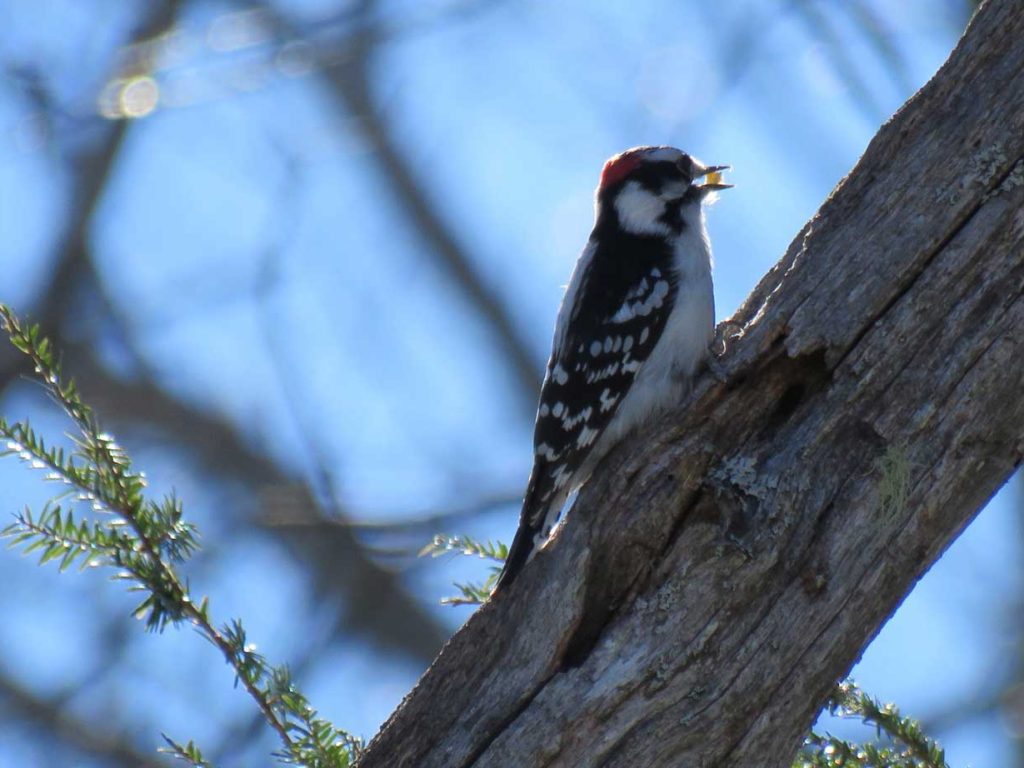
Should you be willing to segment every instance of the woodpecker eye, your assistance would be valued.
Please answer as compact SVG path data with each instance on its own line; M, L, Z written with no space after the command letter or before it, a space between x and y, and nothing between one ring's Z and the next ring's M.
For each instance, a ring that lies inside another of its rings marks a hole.
M692 181L693 177L693 164L691 159L688 154L683 154L676 163L677 167L680 171L687 179Z

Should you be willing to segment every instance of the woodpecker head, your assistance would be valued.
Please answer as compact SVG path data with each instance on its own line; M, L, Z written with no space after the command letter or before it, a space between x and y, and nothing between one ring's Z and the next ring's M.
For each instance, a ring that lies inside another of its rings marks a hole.
M598 222L604 217L616 221L621 228L634 234L649 235L679 235L686 225L700 222L700 205L710 199L713 192L733 186L722 182L720 172L730 166L706 166L675 147L635 147L611 158L605 163L596 195Z

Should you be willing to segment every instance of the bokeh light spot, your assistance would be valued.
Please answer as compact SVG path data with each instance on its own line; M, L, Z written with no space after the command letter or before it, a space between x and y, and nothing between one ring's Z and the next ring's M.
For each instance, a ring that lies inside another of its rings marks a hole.
M120 78L109 81L104 88L98 100L98 112L107 119L140 118L147 115L156 109L160 99L160 88L155 79L147 75L125 78Z
M122 115L131 118L137 118L147 115L155 109L159 100L159 88L155 80L148 76L141 76L126 80L121 89L119 101Z
M698 49L677 46L657 49L646 56L641 65L636 84L637 97L651 115L670 124L684 123L696 117L707 109L718 95L720 84L717 70Z

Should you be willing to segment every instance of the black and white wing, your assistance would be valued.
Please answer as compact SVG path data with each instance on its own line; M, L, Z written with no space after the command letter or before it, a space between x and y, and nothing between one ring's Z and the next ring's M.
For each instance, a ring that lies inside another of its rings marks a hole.
M615 417L641 369L663 333L676 298L678 288L668 243L660 238L623 235L612 240L591 241L578 262L559 313L553 349L542 387L535 429L535 460L516 536L499 583L509 581L549 533L568 495L586 478L577 476L600 439Z

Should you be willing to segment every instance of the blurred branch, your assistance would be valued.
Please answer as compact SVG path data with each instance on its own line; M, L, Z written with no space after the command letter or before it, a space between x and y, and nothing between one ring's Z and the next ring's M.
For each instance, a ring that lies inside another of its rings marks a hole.
M262 490L265 515L272 519L311 523L324 522L315 511L318 507L308 488L289 479L275 463L251 447L228 422L184 404L148 382L118 380L96 363L88 347L65 345L66 368L74 373L84 395L118 432L152 426L182 445L196 464L214 471L220 479L238 481L248 488ZM310 568L320 597L331 595L343 609L343 625L352 631L365 632L383 646L396 648L422 661L431 659L448 634L405 590L395 575L370 560L350 529L343 526L330 526L331 536L287 535L284 539L298 560Z
M132 121L122 120L105 121L106 134L91 151L84 150L72 160L73 191L67 207L69 214L62 237L58 241L57 268L39 311L40 319L56 326L54 320L61 304L67 300L80 273L89 264L88 253L89 226L112 172ZM173 28L182 0L159 0L146 4L147 13L138 24L128 45L134 46ZM152 61L132 61L132 66L144 72L152 66Z
M300 199L297 193L300 185L300 165L293 155L284 151L286 169L275 226L276 231L268 235L269 245L262 259L255 289L254 302L257 306L258 321L267 355L291 422L295 425L306 457L306 481L318 501L323 516L337 519L343 515L342 506L336 494L334 472L307 412L299 405L308 401L299 390L301 381L294 375L285 357L294 346L281 337L282 324L276 322L277 315L272 306L273 290L280 282L282 257L299 219L299 209L295 202Z
M373 101L370 92L368 51L364 51L345 66L330 69L327 74L336 94L346 100L348 110L359 118L364 133L373 145L379 165L390 181L392 190L438 262L494 334L518 381L523 413L531 418L536 406L535 401L542 371L542 362L535 357L512 316L495 290L486 284L435 206L440 197L427 193L413 176L412 169L391 135L390 128Z
M886 70L900 94L910 94L914 89L912 79L906 59L898 47L892 43L891 32L871 4L862 0L850 0L841 6L848 12L861 29L866 38L886 65Z
M122 432L153 427L174 438L201 465L251 488L274 487L263 499L280 502L284 507L269 514L277 519L294 513L306 521L318 505L306 488L297 485L273 462L251 448L230 423L184 403L164 391L155 379L144 377L129 382L114 377L97 361L93 345L67 338L74 298L87 288L93 286L116 327L131 337L124 318L118 317L93 265L89 250L89 227L132 123L126 119L103 123L104 136L77 155L73 163L73 191L67 205L68 215L58 246L52 280L43 292L34 317L65 351L65 362L105 420ZM290 535L286 541L298 561L311 565L320 596L330 595L345 610L337 628L366 632L383 646L396 648L423 662L432 658L448 633L405 590L394 574L373 563L349 530L339 530L330 539L333 549L317 548L318 558L301 549L307 539ZM180 2L152 3L150 14L130 41L134 46L171 27ZM0 351L0 390L5 390L25 366L5 345ZM341 519L341 509L334 509L336 519ZM386 611L379 610L381 603L391 607ZM136 59L133 66L145 64Z
M255 299L265 346L287 409L302 442L308 470L303 492L311 495L309 506L298 507L276 488L263 496L268 508L263 516L267 527L300 553L297 557L310 568L318 598L342 592L345 599L336 631L391 621L390 631L373 633L381 646L394 647L408 653L410 642L417 644L416 657L428 661L444 641L446 634L413 600L394 598L401 589L394 574L365 558L365 550L346 525L347 514L336 490L331 463L317 437L315 425L300 405L307 400L302 394L285 358L290 345L280 335L269 304L271 289L279 280L279 260L297 220L298 209L286 201L297 199L293 192L299 181L299 169L294 159L289 158L282 195L283 204L277 232L268 238L270 243L264 256ZM354 558L340 556L349 552L359 552L363 568L355 567Z
M871 124L876 124L885 117L885 111L872 92L870 85L861 75L859 68L850 58L846 48L828 13L819 8L815 0L797 0L795 7L796 15L802 19L810 31L812 36L821 42L838 76L849 90L852 100L859 108L865 119Z
M378 554L415 557L425 541L438 532L495 507L518 502L521 498L521 490L483 498L460 508L418 516L408 515L402 520L390 523L354 523L344 511L336 490L337 484L325 448L318 439L315 425L300 405L308 400L298 388L299 382L290 374L291 368L286 357L292 346L280 333L281 326L274 320L278 314L271 305L273 288L280 281L280 261L298 219L296 190L300 182L300 165L295 157L284 151L287 169L274 233L267 236L271 244L263 257L255 298L260 307L259 318L265 346L291 420L298 430L310 470L307 475L309 484L320 505L321 514L314 517L297 516L293 513L283 516L271 514L265 517L271 528L289 535L314 533L314 540L322 536L332 538L335 526L347 527L362 534L420 537L403 550L384 552L380 546L371 547Z
M512 492L448 510L425 512L422 517L408 516L401 519L383 522L354 522L345 518L315 517L301 518L291 514L281 517L271 515L264 520L267 526L287 536L301 535L313 539L333 536L335 527L349 528L377 558L401 561L393 564L401 571L408 572L418 567L421 562L418 556L424 545L439 531L458 529L488 513L503 511L502 507L513 506L517 508L522 499L521 492Z
M131 590L145 595L132 613L145 622L147 630L160 632L169 626L190 626L219 651L235 675L235 682L249 695L279 739L282 750L276 755L281 761L295 764L348 765L361 748L360 740L324 721L292 682L287 665L274 666L249 643L243 626L237 618L219 626L211 619L208 598L192 592L181 568L198 548L196 527L185 519L182 503L172 493L159 498L147 495L145 477L133 467L129 456L99 424L92 409L81 400L76 384L65 376L52 345L36 325L25 325L5 306L0 304L0 324L12 344L30 360L37 380L74 427L72 451L56 446L23 422L0 419L0 433L5 441L4 456L16 455L23 463L46 471L46 479L66 487L35 514L27 507L0 534L25 553L38 552L40 565L57 559L62 572L77 562L82 569L94 566L110 568ZM164 735L172 753L200 768L210 768L191 741L182 746Z
M432 535L439 530L448 529L490 512L500 511L502 507L521 505L522 499L522 488L518 486L506 490L484 494L463 504L446 508L436 508L403 514L399 519L389 515L382 521L356 520L347 524L362 535L379 536L413 536L425 534Z
M948 708L937 711L921 720L922 728L930 733L939 734L945 733L978 719L991 717L1001 711L1010 692L1003 685L996 690L970 697L953 702Z
M71 150L70 165L71 190L66 207L68 212L61 233L56 239L50 280L38 303L37 316L49 329L59 330L84 276L92 274L92 266L88 256L88 243L90 224L115 166L130 125L126 120L98 123L100 137L85 141ZM84 723L63 712L59 698L50 700L37 696L8 677L0 679L0 691L19 715L36 723L68 744L97 757L113 760L126 766L160 766L149 754L137 750L130 744L91 724ZM134 45L160 34L173 26L180 6L179 0L150 3L127 44ZM6 391L25 364L6 343L0 355L0 391ZM42 115L49 115L56 107L41 76L33 74L28 92ZM117 646L108 646L115 654Z
M50 281L43 291L35 312L36 319L59 341L63 318L73 300L76 287L85 274L93 270L88 254L88 240L91 221L115 166L131 123L127 120L97 121L101 130L101 137L73 150L70 161L71 192L66 205L67 214L61 234L57 237ZM160 34L173 26L181 4L180 0L160 0L145 4L146 11L127 44L136 45ZM0 354L0 391L6 388L24 365L8 348ZM53 107L44 83L34 77L30 91L38 109L49 111ZM135 62L136 67L147 62Z
M131 768L166 768L167 763L156 760L151 754L138 749L124 738L113 735L103 727L80 720L67 713L58 701L39 696L23 686L12 678L0 672L0 696L8 705L9 717L23 719L31 722L69 746L100 760Z
M425 254L432 256L492 333L519 384L521 417L531 419L536 406L535 398L542 372L542 361L536 358L512 314L505 306L499 293L485 282L437 205L439 198L423 188L413 172L413 167L393 136L391 126L373 99L371 66L381 33L370 23L360 24L361 33L342 41L345 55L333 56L323 71L331 94L342 114L356 118L394 197L425 244ZM290 39L301 37L301 31L268 4L263 4L279 38ZM370 17L373 3L364 0L356 5L364 19Z

